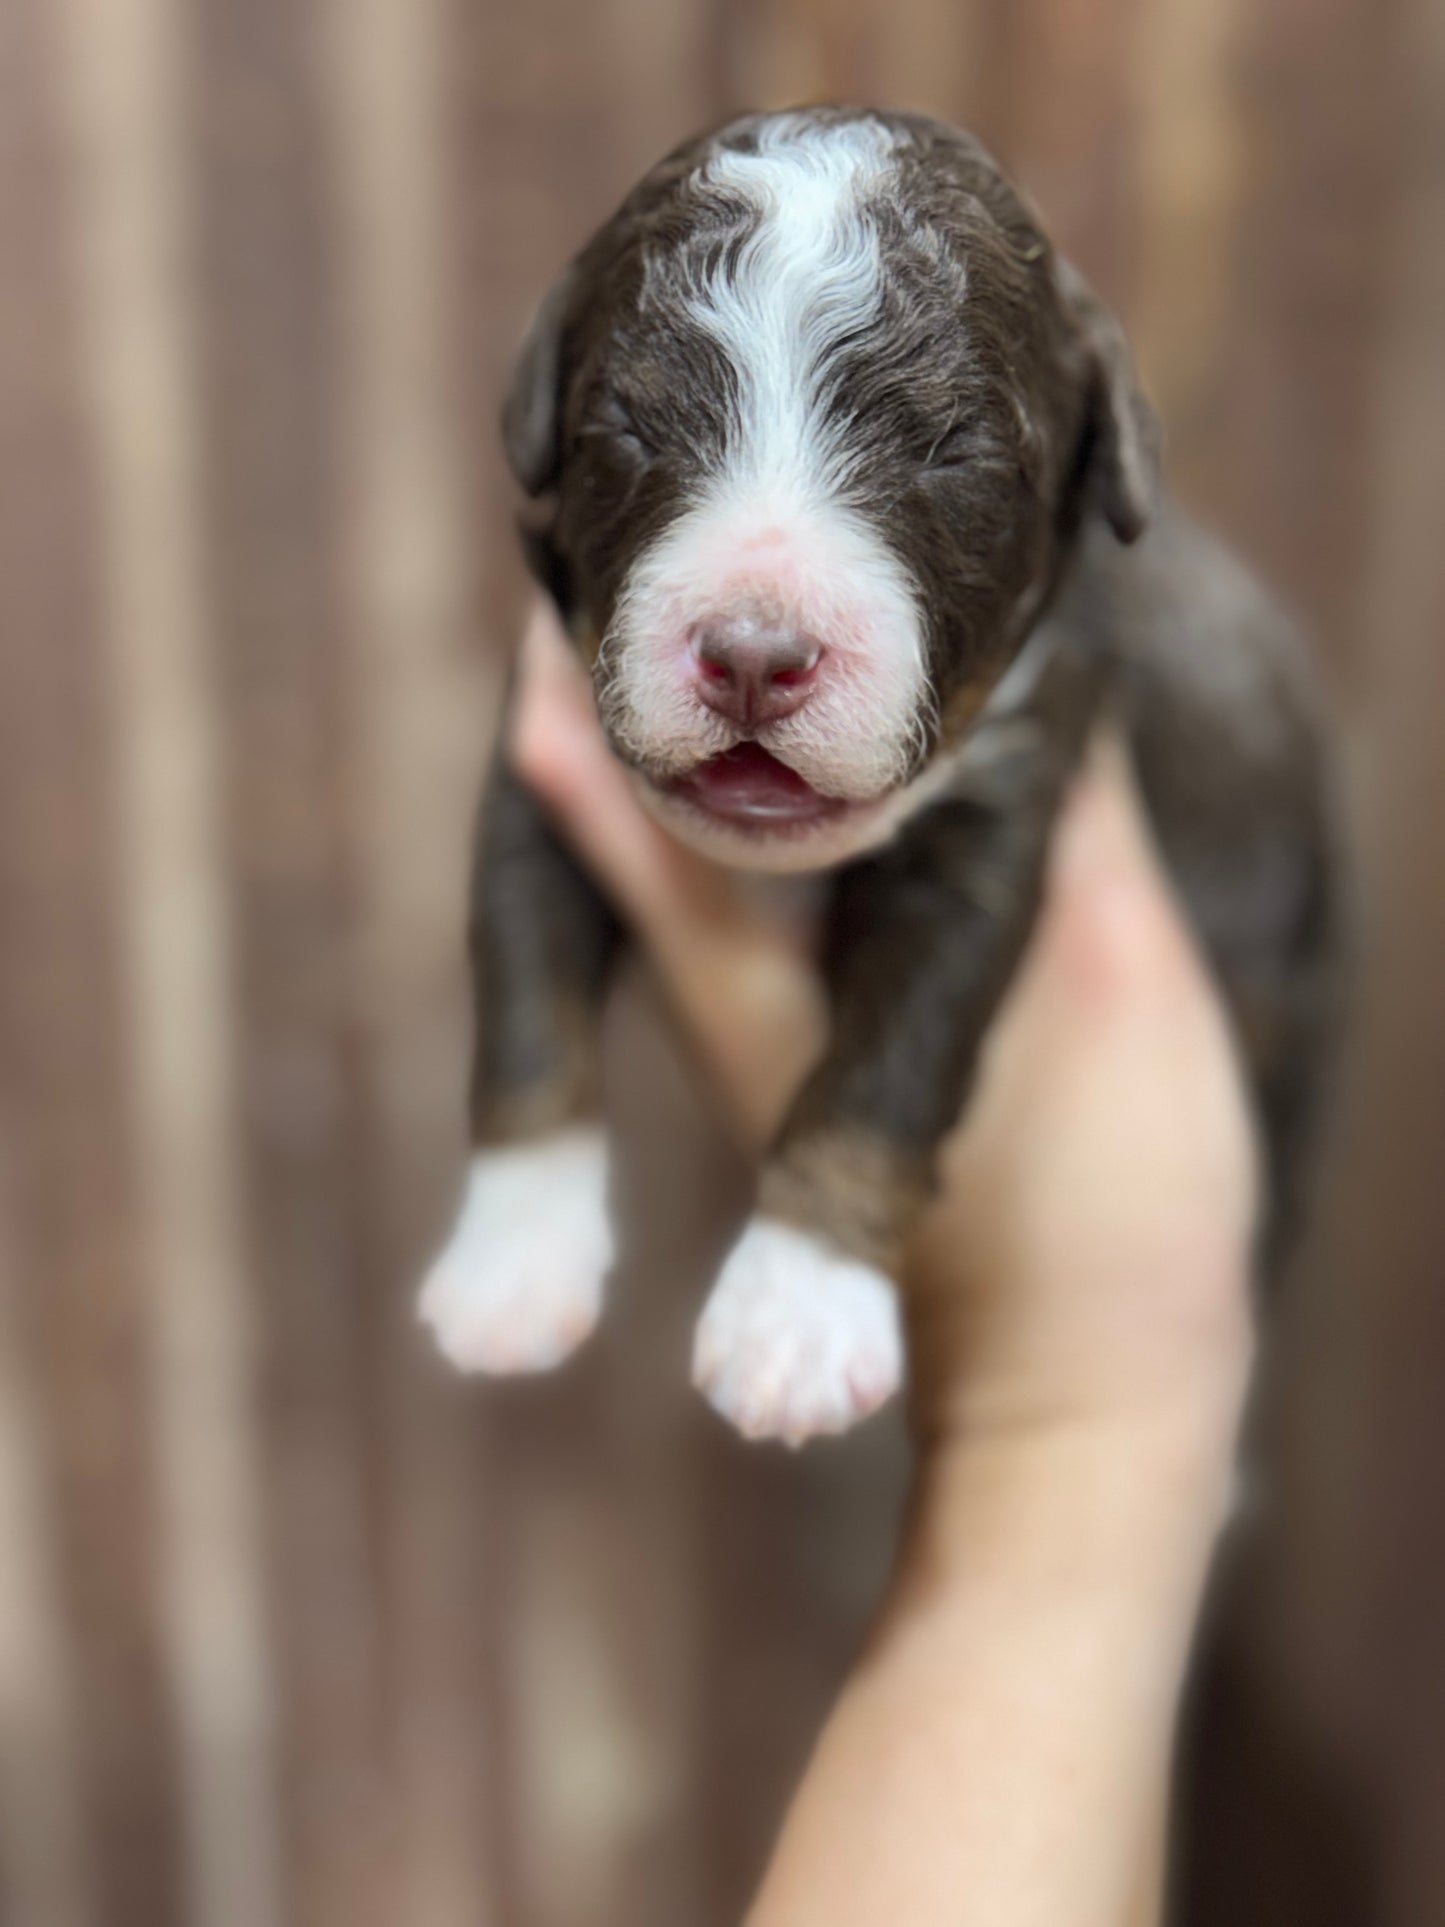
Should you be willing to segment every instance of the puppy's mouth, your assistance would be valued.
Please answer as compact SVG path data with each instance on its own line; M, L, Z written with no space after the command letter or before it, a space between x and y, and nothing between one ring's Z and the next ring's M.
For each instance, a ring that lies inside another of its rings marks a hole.
M701 763L667 785L667 793L709 817L740 829L761 831L809 827L832 821L847 813L851 806L844 799L823 795L794 770L754 742L744 742Z

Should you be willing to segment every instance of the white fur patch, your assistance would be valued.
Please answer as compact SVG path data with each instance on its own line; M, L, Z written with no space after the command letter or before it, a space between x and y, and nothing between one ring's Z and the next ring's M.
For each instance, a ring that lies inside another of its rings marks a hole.
M697 187L737 195L756 207L760 219L735 261L712 276L690 305L693 317L724 347L740 379L738 434L729 441L728 467L733 485L792 479L802 492L833 494L849 479L848 445L836 413L826 406L829 351L873 320L881 300L882 272L879 232L864 210L867 194L884 180L893 164L894 137L882 124L864 119L828 126L801 116L778 116L761 127L756 152L719 148L701 172Z
M742 197L757 209L756 228L689 298L690 317L722 346L737 375L736 409L716 471L704 476L688 509L637 561L619 601L600 664L608 727L640 761L661 773L678 773L733 746L738 732L698 701L689 672L689 637L703 624L745 608L759 609L815 641L824 653L810 700L760 732L758 740L823 793L861 802L882 795L907 773L915 747L925 679L923 625L914 587L902 563L847 498L855 459L845 412L831 402L832 354L876 316L882 295L881 240L865 204L892 166L893 135L868 119L821 127L806 116L779 115L763 125L755 154L719 148L698 175L696 189Z
M903 1344L897 1296L891 1281L874 1267L839 1253L804 1231L764 1218L753 1219L728 1258L698 1322L692 1376L717 1411L750 1438L777 1438L795 1446L812 1436L843 1431L878 1408L899 1388L903 1377Z
M736 744L740 731L699 701L690 672L689 639L701 627L739 612L758 611L818 643L823 655L809 699L790 714L759 729L756 739L823 793L862 802L881 796L907 774L919 744L925 683L923 625L913 588L903 565L854 511L839 502L800 493L795 479L782 475L745 490L726 477L643 553L631 572L602 651L603 703L610 725L625 748L658 773L678 774Z
M562 1362L592 1330L601 1309L604 1280L615 1255L607 1202L607 1157L602 1131L590 1127L567 1130L539 1143L478 1153L471 1162L462 1207L450 1240L432 1266L419 1296L418 1315L432 1330L444 1355L461 1370L504 1373L544 1371Z

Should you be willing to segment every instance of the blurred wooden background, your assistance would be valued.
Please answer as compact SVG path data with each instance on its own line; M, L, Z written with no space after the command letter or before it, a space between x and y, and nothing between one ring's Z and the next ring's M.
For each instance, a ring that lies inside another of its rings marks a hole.
M0 1917L8 1927L721 1927L733 1920L885 1563L902 1464L894 1428L788 1463L734 1445L685 1392L685 1341L706 1258L741 1190L638 1000L618 1020L647 1237L607 1333L558 1384L489 1393L448 1380L416 1339L409 1295L457 1180L464 1024L460 962L464 838L521 592L493 418L518 331L549 275L650 159L696 125L742 106L840 94L918 106L971 122L1016 166L1064 242L1126 314L1170 429L1175 482L1308 612L1348 721L1356 818L1369 881L1368 972L1325 1210L1277 1338L1252 1515L1220 1590L1232 1632L1192 1749L1183 1919L1234 1926L1436 1927L1445 1916L1445 600L1445 15L1441 0L295 0L291 0L0 0Z

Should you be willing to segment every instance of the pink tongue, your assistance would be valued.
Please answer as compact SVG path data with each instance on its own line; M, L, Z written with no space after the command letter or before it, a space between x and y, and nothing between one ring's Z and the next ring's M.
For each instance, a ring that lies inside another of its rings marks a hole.
M840 807L836 800L821 796L799 775L755 744L745 743L698 766L680 786L700 806L717 815L741 820L799 821L825 815Z

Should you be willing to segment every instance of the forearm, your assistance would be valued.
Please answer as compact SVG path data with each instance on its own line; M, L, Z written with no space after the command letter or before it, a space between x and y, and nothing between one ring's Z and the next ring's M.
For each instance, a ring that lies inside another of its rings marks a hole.
M934 1461L914 1511L900 1577L870 1646L830 1720L785 1827L748 1927L872 1927L885 1918L925 1927L1142 1927L1150 1918L1160 1803L1191 1634L1226 1493L1237 1402L1223 1387L1188 1410L1134 1422L956 1443Z
M1172 1731L1191 1632L1223 1507L1252 1339L1245 1275L1254 1197L1252 1138L1223 1015L1153 858L1122 759L1100 753L1056 834L1040 929L990 1037L966 1130L945 1157L940 1202L910 1253L911 1373L922 1480L895 1584L869 1650L825 1729L751 1916L752 1927L1154 1927ZM562 642L537 633L514 746L519 766L575 840L648 953L748 1149L760 1149L825 1040L825 1009L797 933L773 928L753 896L673 845L643 815L604 747Z

